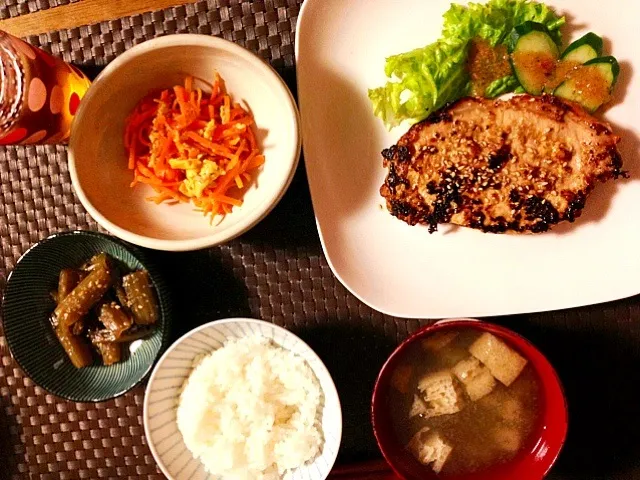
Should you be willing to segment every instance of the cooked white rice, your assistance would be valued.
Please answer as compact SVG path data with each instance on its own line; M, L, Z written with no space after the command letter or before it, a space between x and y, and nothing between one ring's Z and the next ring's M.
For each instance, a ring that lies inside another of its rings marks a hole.
M257 335L235 340L230 340L221 348L208 355L197 364L186 382L181 395L177 412L177 424L187 447L195 457L200 459L209 473L235 479L278 479L286 470L296 468L315 458L321 450L322 438L319 423L321 391L318 381L308 364L300 357L274 344L268 339Z

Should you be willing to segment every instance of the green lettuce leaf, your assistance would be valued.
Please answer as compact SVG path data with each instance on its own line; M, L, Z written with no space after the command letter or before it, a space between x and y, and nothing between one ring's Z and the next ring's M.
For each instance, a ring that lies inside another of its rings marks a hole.
M496 80L489 84L486 89L484 93L484 97L489 98L495 98L506 93L512 92L519 86L519 82L517 78L513 75L509 75Z
M469 77L465 67L467 58L469 41L476 37L482 38L494 45L506 43L514 26L529 20L545 24L556 40L560 41L560 28L566 21L544 4L527 0L489 0L486 4L470 3L466 7L454 3L444 15L444 23L441 38L432 44L404 53L388 57L385 64L385 73L389 80L382 86L368 91L375 115L380 118L389 130L405 121L416 123L443 106L467 94L470 89Z

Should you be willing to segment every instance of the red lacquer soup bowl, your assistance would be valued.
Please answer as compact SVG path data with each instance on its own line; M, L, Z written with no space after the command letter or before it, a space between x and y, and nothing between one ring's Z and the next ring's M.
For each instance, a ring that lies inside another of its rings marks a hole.
M448 479L466 480L540 480L548 473L558 456L566 439L568 424L568 417L566 400L560 380L553 367L541 352L527 340L514 332L501 326L477 320L465 319L441 321L420 330L408 338L394 351L381 370L375 385L372 402L372 420L375 436L382 454L398 476L407 480L419 479L424 480ZM512 460L486 469L463 475L453 476L438 476L430 468L419 463L398 439L395 432L389 404L392 375L406 354L414 345L437 332L446 332L458 329L472 329L493 334L526 358L539 379L540 397L538 403L537 426L524 446Z

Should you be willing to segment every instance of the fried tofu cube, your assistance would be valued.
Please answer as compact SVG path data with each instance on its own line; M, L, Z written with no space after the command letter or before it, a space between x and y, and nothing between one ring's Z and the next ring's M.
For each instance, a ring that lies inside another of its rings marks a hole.
M520 355L502 341L490 333L483 333L469 348L469 352L486 366L494 377L506 386L510 386L517 378L527 364L527 360Z
M477 358L471 356L457 363L452 369L453 374L462 382L471 401L476 401L491 393L495 387L497 383L495 379L488 368L483 365Z
M418 383L418 388L420 400L424 403L425 409L423 416L427 418L459 412L463 406L463 395L459 384L451 372L447 371L441 371L425 375Z
M443 367L449 368L452 367L469 356L469 351L465 348L461 348L454 346L450 346L445 348L437 353L438 358Z
M425 350L432 352L436 352L446 347L458 336L458 332L453 331L445 332L437 332L429 336L422 341L422 345Z
M430 465L433 471L437 474L441 471L444 465L452 451L452 447L444 441L440 435L436 432L431 431L429 427L424 427L412 437L407 447L417 460L424 465Z
M422 416L426 416L428 412L427 407L425 403L418 395L414 395L414 399L409 413L410 418L420 415Z

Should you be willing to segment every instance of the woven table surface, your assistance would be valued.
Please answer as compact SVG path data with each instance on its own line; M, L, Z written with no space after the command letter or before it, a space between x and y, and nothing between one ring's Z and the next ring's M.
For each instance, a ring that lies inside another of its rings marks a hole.
M152 257L170 274L165 275L176 297L173 339L206 321L233 316L248 316L267 320L292 330L311 345L327 365L337 385L343 406L344 431L339 463L350 463L379 457L369 422L369 403L374 380L387 355L406 335L429 322L392 318L371 310L346 291L332 274L320 247L302 161L291 187L276 209L249 233L221 247L190 253L151 252ZM570 434L563 453L548 479L640 479L640 404L634 384L640 352L640 300L636 297L609 304L557 312L490 319L520 332L536 343L555 365L565 385L570 407ZM143 385L114 400L95 404L66 402L35 386L16 365L0 332L0 478L162 478L147 446L142 425ZM25 39L92 73L134 44L166 33L189 32L223 36L257 53L276 67L295 95L294 34L300 0L233 1L211 0ZM73 229L99 229L73 193L67 167L66 148L62 146L0 147L0 290L19 256L32 244L54 232ZM2 0L0 19L68 3L75 0Z
M81 0L2 0L0 7L0 20L30 13L55 7L77 2Z

